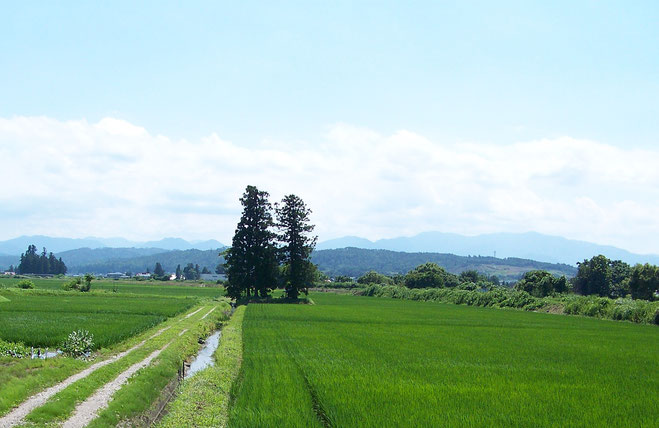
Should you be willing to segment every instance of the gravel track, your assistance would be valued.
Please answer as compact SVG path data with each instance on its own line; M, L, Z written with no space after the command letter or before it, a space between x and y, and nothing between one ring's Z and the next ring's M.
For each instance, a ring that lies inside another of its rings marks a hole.
M139 370L147 366L174 341L172 340L163 347L153 352L147 357L141 361L132 365L118 376L112 381L106 384L94 394L77 406L72 416L63 424L63 428L82 428L88 425L91 421L97 417L99 412L107 407L114 394Z

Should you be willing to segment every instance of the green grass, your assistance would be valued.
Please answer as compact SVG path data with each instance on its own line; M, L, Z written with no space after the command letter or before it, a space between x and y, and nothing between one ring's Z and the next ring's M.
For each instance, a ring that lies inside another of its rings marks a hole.
M42 347L57 347L73 330L85 329L94 334L95 348L105 347L126 339L157 324L187 309L196 303L199 299L150 296L124 295L112 293L105 294L35 290L10 290L0 290L0 294L11 301L0 306L0 338L10 342L21 342L29 346Z
M180 389L177 398L168 406L168 413L158 426L162 428L169 427L225 426L228 416L228 407L230 395L230 391L239 371L242 358L242 324L245 310L245 306L239 306L230 320L223 328L220 343L214 355L215 365L200 372L184 382Z
M181 297L188 296L212 298L219 297L224 295L224 288L215 284L210 283L202 284L190 281L182 282L159 281L113 280L100 279L92 281L92 290L101 290L120 293L135 294L145 294L165 296L177 296ZM71 278L31 278L35 285L36 289L55 290L61 290L63 284L71 281ZM12 278L0 278L0 289L4 288L13 288L20 279Z
M288 427L333 426L349 427L442 426L655 426L659 416L659 330L654 326L529 312L381 298L313 294L314 305L249 304L244 321L244 358L230 413L229 427L284 426Z
M90 363L70 358L57 358L45 360L18 359L6 357L0 359L0 416L5 414L14 406L33 394L53 385L86 367Z

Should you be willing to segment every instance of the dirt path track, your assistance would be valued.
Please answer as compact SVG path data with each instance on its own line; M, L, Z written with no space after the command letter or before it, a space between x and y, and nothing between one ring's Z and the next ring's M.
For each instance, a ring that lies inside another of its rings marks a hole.
M167 348L173 342L171 341L163 347L153 352L147 357L141 361L134 364L120 374L112 381L106 384L99 390L82 403L77 406L72 416L63 424L63 428L82 428L88 425L91 421L97 417L99 412L107 407L112 397L128 380L133 375L139 370L147 366Z

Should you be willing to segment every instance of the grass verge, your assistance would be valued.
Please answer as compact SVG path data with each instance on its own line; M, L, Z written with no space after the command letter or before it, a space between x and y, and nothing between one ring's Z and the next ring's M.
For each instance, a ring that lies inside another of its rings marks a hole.
M246 306L239 306L231 319L223 328L220 343L214 355L215 359L215 365L198 373L185 382L182 386L178 396L169 406L169 412L157 427L206 426L226 426L228 415L228 407L231 388L238 375L242 359L242 323Z

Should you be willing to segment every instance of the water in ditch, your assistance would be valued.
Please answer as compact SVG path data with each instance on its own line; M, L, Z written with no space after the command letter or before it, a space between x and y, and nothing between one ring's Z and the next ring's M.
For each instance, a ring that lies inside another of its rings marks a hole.
M220 329L207 338L203 347L192 362L186 372L184 378L188 378L197 372L206 368L214 365L213 355L219 344L221 333Z

